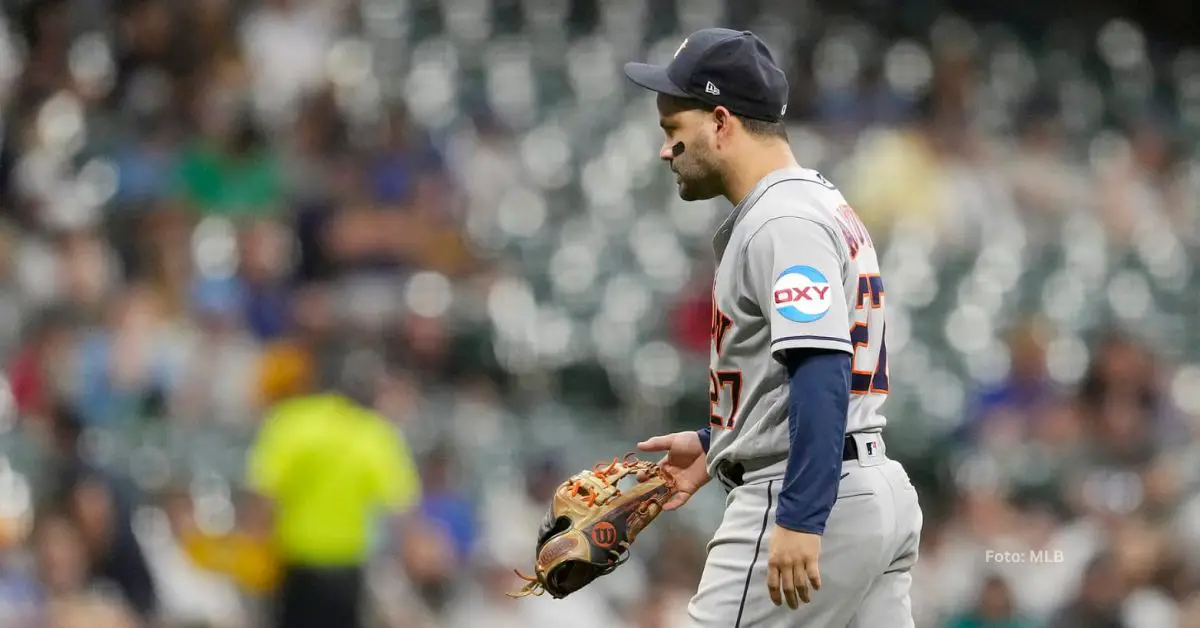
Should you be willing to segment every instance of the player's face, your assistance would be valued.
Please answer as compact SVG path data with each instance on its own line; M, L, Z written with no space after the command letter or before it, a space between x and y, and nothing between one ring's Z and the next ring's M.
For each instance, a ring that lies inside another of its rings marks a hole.
M660 95L658 99L659 121L666 137L660 151L660 158L667 162L676 176L679 196L685 201L704 200L721 195L723 190L721 173L718 157L713 150L710 114L675 98Z

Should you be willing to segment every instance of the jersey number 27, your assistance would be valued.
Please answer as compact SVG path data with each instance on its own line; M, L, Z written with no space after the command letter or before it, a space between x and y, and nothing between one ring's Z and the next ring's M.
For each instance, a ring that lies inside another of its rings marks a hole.
M850 330L850 338L854 352L853 359L850 392L854 394L880 393L887 394L889 389L889 381L886 343L884 337L883 303L884 289L881 277L876 274L865 274L859 276L855 313L856 320ZM870 344L870 331L872 327L878 327L878 348L877 357L872 355Z
M715 371L709 370L710 384L710 426L719 429L732 429L740 404L742 384L742 376L740 371ZM721 416L722 398L728 398L730 407L727 416Z

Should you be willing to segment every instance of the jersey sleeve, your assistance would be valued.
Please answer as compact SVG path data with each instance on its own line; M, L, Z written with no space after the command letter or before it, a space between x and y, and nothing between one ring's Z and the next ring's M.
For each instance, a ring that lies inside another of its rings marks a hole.
M744 256L743 291L760 309L769 321L771 333L771 353L778 358L783 350L795 348L819 348L852 352L847 298L845 288L843 253L831 230L812 220L800 217L784 216L767 221L749 239Z

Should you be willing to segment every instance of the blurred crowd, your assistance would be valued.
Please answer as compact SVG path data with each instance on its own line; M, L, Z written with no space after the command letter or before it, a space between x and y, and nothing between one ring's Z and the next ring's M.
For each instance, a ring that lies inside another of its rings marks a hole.
M646 407L620 396L601 370L581 369L559 382L496 338L525 261L494 246L490 229L520 230L526 214L501 207L531 148L499 116L478 105L451 126L425 128L405 100L381 93L363 28L376 14L343 0L29 0L4 3L0 50L0 354L5 362L0 411L0 625L17 627L262 626L280 579L269 515L244 485L240 459L274 405L321 389L334 363L367 385L363 401L391 421L417 456L422 496L416 507L380 521L365 584L370 625L397 628L542 626L668 628L681 625L715 518L666 518L640 540L633 561L568 600L507 598L520 584L510 570L531 567L533 538L553 490L579 460L554 454L553 439L595 444L595 460L616 454L590 435L607 431L624 448L667 422L689 427L704 419L711 263L702 245L690 259L696 279L656 309L697 390L663 418L595 423L596 414L641 416ZM1200 625L1200 448L1200 368L1184 347L1148 343L1134 319L1089 336L1086 350L1065 357L1051 350L1060 331L1034 303L1008 322L1002 376L971 379L949 428L920 437L932 445L903 459L919 483L927 518L913 594L918 626L931 628L1188 628ZM919 232L934 262L991 243L995 216L1014 216L1029 243L1071 238L1071 220L1082 212L1103 224L1101 244L1117 258L1150 234L1186 253L1171 271L1187 278L1200 224L1195 163L1176 125L1183 106L1089 113L1093 103L1053 84L1023 84L1020 58L981 59L969 24L949 19L929 34L929 54L905 47L888 59L859 58L834 44L803 47L789 65L794 92L792 138L798 154L840 185L883 247ZM148 446L124 458L108 437L171 433L193 460L183 464ZM517 419L568 394L585 407L558 408L540 436ZM1009 124L983 119L999 97L1018 111ZM234 442L219 461L203 447L218 432ZM506 439L543 443L532 452L506 449ZM556 328L523 321L533 339ZM1033 549L1043 562L1002 560ZM896 413L892 433L918 430ZM1111 116L1102 133L1089 125Z
M1 343L6 357L5 390L9 460L22 459L22 446L38 449L36 468L5 468L6 527L0 615L5 626L143 625L152 618L176 625L263 626L258 598L272 587L268 531L234 485L215 510L195 469L172 470L148 481L143 468L93 468L90 433L151 426L252 434L273 403L316 390L329 361L345 359L374 387L378 407L396 421L406 419L423 380L467 387L488 375L488 360L450 355L472 336L467 322L451 334L445 317L452 279L467 283L477 270L461 235L463 196L435 139L411 123L402 103L381 107L370 116L351 116L341 77L365 69L348 37L359 19L351 3L278 0L248 6L224 0L198 2L37 0L12 4L0 31L0 103L4 111L0 152ZM251 565L230 565L216 554L231 549ZM438 498L430 485L427 504Z

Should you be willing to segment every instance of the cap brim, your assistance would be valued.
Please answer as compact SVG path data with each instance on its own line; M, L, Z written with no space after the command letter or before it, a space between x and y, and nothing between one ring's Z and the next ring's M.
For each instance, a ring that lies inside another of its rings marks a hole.
M624 73L634 83L646 89L659 93L682 98L691 98L689 94L672 82L668 76L666 66L661 66L642 63L630 62L624 65Z

